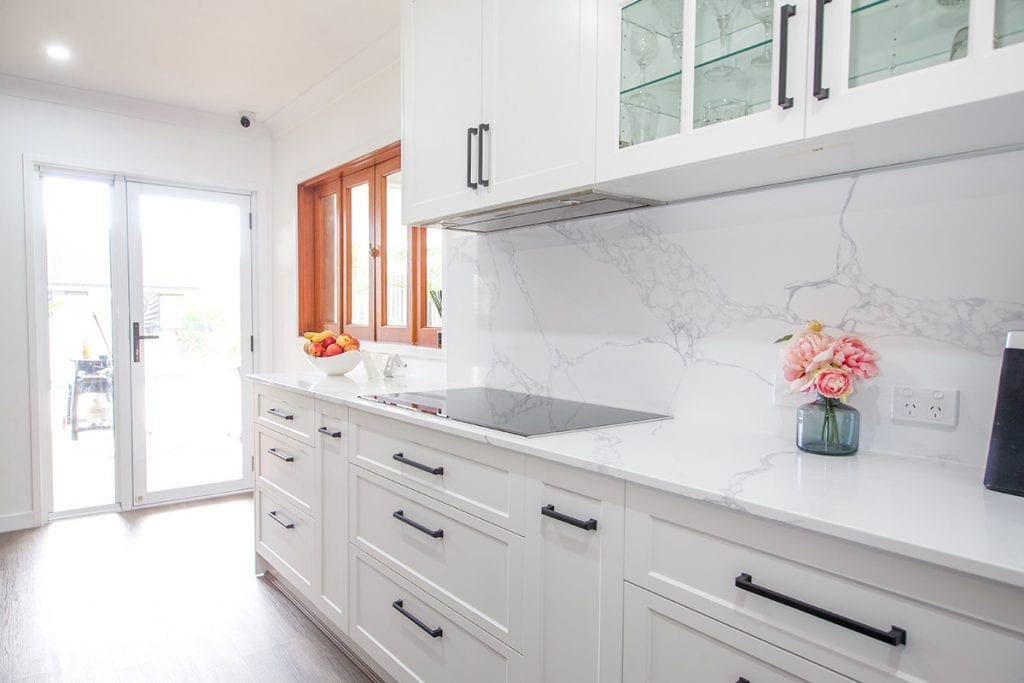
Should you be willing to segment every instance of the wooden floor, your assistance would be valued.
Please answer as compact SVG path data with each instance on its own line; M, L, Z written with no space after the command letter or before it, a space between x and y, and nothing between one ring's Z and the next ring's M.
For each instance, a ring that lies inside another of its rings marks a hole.
M253 576L252 496L235 497L120 514L110 514L59 521L39 529L0 534L0 681L349 681L362 683L369 680L313 624L271 585Z

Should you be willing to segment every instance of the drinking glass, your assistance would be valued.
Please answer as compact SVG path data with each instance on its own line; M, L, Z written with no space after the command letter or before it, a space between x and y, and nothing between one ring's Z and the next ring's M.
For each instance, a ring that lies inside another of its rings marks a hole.
M774 5L774 0L741 0L742 6L750 12L762 25L764 29L764 39L766 43L772 39L772 25ZM760 55L751 60L751 63L760 66L770 66L772 62L771 49L769 45L765 44Z
M652 94L641 89L631 95L627 104L632 140L632 144L638 144L655 139L660 115L658 99Z
M748 102L742 100L730 98L719 98L707 101L704 105L704 115L702 121L702 125L710 125L738 118L745 116L749 113L750 107Z
M680 0L653 0L656 9L665 32L669 37L672 49L674 63L677 65L681 64L683 38L682 33L682 5Z
M702 4L714 13L719 30L719 37L721 56L724 57L728 55L729 49L730 30L734 12L739 4L739 0L701 0ZM732 77L739 70L724 59L705 72L705 77L715 80L725 80Z
M630 52L641 71L641 82L646 82L646 67L654 61L658 54L658 48L657 37L654 32L640 25L634 25L630 31L629 46Z

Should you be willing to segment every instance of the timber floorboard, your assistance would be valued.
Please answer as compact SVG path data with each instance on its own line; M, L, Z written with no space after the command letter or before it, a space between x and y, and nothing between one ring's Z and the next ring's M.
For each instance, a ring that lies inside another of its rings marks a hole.
M150 509L61 520L41 528L0 534L0 681L330 681L364 683L370 680L276 588L254 575L252 495L247 495Z

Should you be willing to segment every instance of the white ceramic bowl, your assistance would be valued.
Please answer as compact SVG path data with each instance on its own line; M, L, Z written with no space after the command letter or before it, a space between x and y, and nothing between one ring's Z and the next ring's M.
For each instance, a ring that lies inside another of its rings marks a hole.
M302 351L303 355L312 367L323 374L330 376L344 375L357 367L362 359L360 350L351 350L335 356L325 357L312 357Z

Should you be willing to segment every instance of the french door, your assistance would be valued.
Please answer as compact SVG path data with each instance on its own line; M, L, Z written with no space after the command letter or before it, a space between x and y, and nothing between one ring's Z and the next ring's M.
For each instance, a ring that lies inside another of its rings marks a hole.
M48 427L50 513L59 516L106 509L121 509L250 489L251 398L243 380L252 369L251 196L128 181L121 177L40 169L44 265L48 338L44 400L39 411Z

